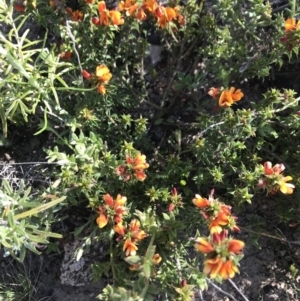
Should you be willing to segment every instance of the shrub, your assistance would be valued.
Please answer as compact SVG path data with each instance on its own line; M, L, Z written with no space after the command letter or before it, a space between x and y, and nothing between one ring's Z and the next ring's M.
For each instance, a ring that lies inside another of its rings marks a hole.
M8 136L7 122L14 122L19 127L28 122L27 115L32 113L41 121L36 134L50 130L56 137L53 147L46 149L49 162L56 162L60 167L53 170L52 177L57 180L48 192L54 199L49 202L41 189L38 201L28 201L29 190L15 192L4 182L2 219L4 224L3 231L8 238L0 243L13 255L23 260L25 247L36 251L34 243L48 243L38 237L59 237L49 231L55 219L52 207L58 205L56 212L65 204L79 208L89 215L88 222L74 230L86 243L101 239L109 242L109 261L93 264L94 278L110 275L113 282L98 296L103 300L153 300L153 295L163 293L175 300L191 300L194 288L207 289L206 276L220 281L234 277L238 272L244 243L229 236L239 229L232 207L252 203L254 196L273 193L278 204L292 200L283 195L293 193L299 181L299 117L298 104L300 99L292 89L267 89L259 101L254 99L246 83L252 80L265 79L278 68L290 67L292 62L298 62L300 28L294 17L297 11L294 0L291 13L272 14L272 6L262 0L239 1L232 5L232 1L225 1L209 6L191 1L184 6L170 5L165 7L151 0L142 3L128 0L121 2L119 10L108 9L103 1L81 1L79 7L65 7L61 1L39 1L27 3L26 10L14 19L13 7L0 0L2 17L12 28L7 36L1 35L0 53L6 69L1 87L2 128L4 136ZM156 26L166 53L166 60L155 67L145 63L147 25ZM36 57L35 42L26 40L27 30L23 35L19 34L27 19L31 17L48 31L44 38L40 54ZM50 33L60 41L50 46ZM198 269L199 262L204 264L203 272ZM23 212L24 204L33 209ZM203 253L203 259L199 257L195 251ZM4 18L4 12L10 13Z

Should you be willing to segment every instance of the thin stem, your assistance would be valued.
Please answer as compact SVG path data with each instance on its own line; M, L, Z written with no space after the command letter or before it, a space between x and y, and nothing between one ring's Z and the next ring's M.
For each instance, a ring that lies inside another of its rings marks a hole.
M222 289L214 283L209 279L206 280L217 290L228 297L235 301L237 301L233 296Z
M113 277L113 286L115 286L116 280L116 274L114 262L113 244L113 236L111 236L110 239L110 263L113 276L112 279Z
M235 288L245 301L250 301L248 299L241 291L231 279L228 279L228 280L234 288Z
M293 101L284 106L283 107L276 110L271 111L271 113L275 113L283 111L291 106L296 103L300 101L300 97L297 98Z
M82 75L82 70L83 71L81 63L79 54L76 47L76 41L74 35L72 33L69 23L69 21L65 19L66 26L67 32L71 40L73 45L73 49L76 55L79 66L81 73ZM80 77L81 81L82 84L83 82L83 76L81 75Z
M278 240L285 243L290 244L300 245L300 242L298 241L289 241L283 238L278 237L274 235L268 234L269 233L258 232L251 230L248 228L244 227L240 227L242 231L243 229L244 231L256 234L270 238Z

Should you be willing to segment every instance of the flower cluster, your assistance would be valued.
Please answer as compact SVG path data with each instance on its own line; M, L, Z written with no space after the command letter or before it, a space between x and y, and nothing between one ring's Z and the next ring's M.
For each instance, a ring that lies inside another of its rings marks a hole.
M72 21L81 22L83 20L84 16L83 12L79 10L74 10L73 12L72 8L68 7L65 8L66 13L70 16Z
M109 220L116 224L122 223L123 219L123 216L127 214L127 208L124 206L127 200L127 198L118 194L115 200L113 198L110 194L106 194L103 198L105 204L101 206L99 206L98 210L99 216L96 220L97 225L98 223L99 228L103 228L104 227L108 224Z
M182 204L182 199L181 195L178 195L177 189L174 187L173 187L171 192L171 196L170 197L171 203L169 204L168 211L171 212L177 207L182 207L183 203Z
M272 163L268 161L264 163L263 170L263 178L259 179L258 186L259 187L267 190L269 193L274 194L279 190L283 193L286 194L292 194L295 187L293 184L287 182L293 179L292 178L291 176L283 176L282 173L285 168L286 167L282 164L276 164L276 165L272 167Z
M196 239L194 246L196 250L201 252L205 255L204 264L204 268L203 272L208 275L212 278L216 278L218 276L225 280L229 278L233 278L235 274L239 272L238 266L238 262L241 256L241 250L244 246L244 242L230 238L227 230L223 230L219 233L214 233L208 238L200 237Z
M214 199L213 196L214 191L212 190L211 195L210 193L209 199L204 198L197 194L193 200L194 205L201 209L201 212L208 224L211 234L219 234L226 228L236 231L240 230L236 224L236 217L232 216L231 211L231 207L222 203L218 199Z
M120 222L114 226L114 230L119 236L116 241L120 241L122 240L124 241L123 250L127 256L132 255L130 256L136 255L136 251L138 250L137 243L141 240L148 236L147 235L144 231L140 229L140 222L135 219L130 222L128 229L124 227L122 221Z
M300 44L300 39L299 35L295 34L300 32L300 19L299 21L295 21L297 20L293 18L290 18L285 21L285 35L279 40L286 45L286 49L289 51L291 51L296 44Z
M59 10L67 12L65 13L70 16L72 21L80 22L82 21L84 17L84 13L82 11L78 10L74 10L70 7L66 7L63 3L63 2L55 0L50 0L48 4L52 7L57 11Z
M177 20L180 25L184 25L184 17L180 14L180 10L178 6L173 7L166 7L158 3L157 0L144 0L142 4L137 3L135 0L126 0L120 2L119 7L120 11L125 11L127 16L133 16L137 19L141 21L145 20L149 17L153 17L161 28L166 28L169 23Z
M96 71L95 74L92 74L88 72L85 70L82 71L82 76L86 79L95 81L97 85L97 89L99 93L103 95L106 94L106 89L105 85L108 83L112 76L108 67L107 66L102 64L96 67Z
M149 165L146 161L146 156L141 154L139 151L135 156L136 157L129 156L131 155L126 155L126 160L125 158L126 163L117 167L115 171L117 175L121 176L124 181L127 181L131 179L132 175L134 175L136 179L140 181L144 181L147 177L144 171L146 169L150 166Z
M229 107L233 105L236 102L240 101L241 99L244 95L240 89L236 89L233 87L232 86L229 90L225 89L221 91L221 89L212 87L209 91L208 94L214 98L214 99L218 99L220 108L221 107Z
M124 24L124 20L121 15L120 11L114 10L109 10L106 8L106 4L104 1L100 1L98 4L98 9L99 17L93 17L91 21L95 25L103 26L116 25L116 26Z
M138 248L137 244L140 240L144 239L147 235L144 231L140 229L140 222L135 219L130 222L128 229L124 226L123 221L123 216L127 214L127 209L125 205L127 198L118 194L115 200L113 198L110 194L106 194L103 198L105 204L98 207L99 216L96 220L97 225L98 223L99 228L103 228L111 221L115 233L119 235L117 241L124 240L123 251L125 252L126 256L131 255L135 255Z

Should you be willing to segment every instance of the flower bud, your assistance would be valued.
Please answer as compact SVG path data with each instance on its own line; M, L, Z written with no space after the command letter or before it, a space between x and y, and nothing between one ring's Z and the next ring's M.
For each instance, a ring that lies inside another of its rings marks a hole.
M85 70L82 71L82 76L86 79L91 79L91 77L92 77L90 73Z
M93 17L91 20L94 25L99 25L100 23L100 19L97 17Z

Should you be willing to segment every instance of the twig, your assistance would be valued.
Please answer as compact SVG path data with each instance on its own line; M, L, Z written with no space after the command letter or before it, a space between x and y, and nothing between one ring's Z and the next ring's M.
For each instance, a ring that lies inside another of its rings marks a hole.
M235 301L237 301L232 295L223 290L218 286L215 284L209 279L206 280L217 290L228 297Z
M43 164L52 165L64 165L64 164L57 162L22 162L18 163L0 163L0 166L18 165L39 165Z
M299 102L300 101L300 97L297 98L293 101L289 103L281 108L271 111L270 113L275 113L283 111L291 106L295 103Z
M220 122L213 124L209 126L204 130L199 133L193 137L193 141L194 140L198 137L202 137L203 135L204 134L209 130L217 126L225 123L225 121L221 121L223 122Z
M282 231L277 227L275 227L281 234L283 238L284 239L285 239L288 244L289 248L291 248L290 242L288 241Z
M69 36L72 41L73 47L73 49L76 55L78 63L81 73L82 74L83 69L82 68L79 54L76 47L76 43L75 38L71 31L69 23L70 21L66 19L65 20L67 32ZM83 83L83 79L82 75L79 77L81 78L81 82Z
M300 245L300 241L289 241L285 239L272 235L268 234L269 233L257 232L244 227L239 227L243 230L247 232L249 232L263 236L278 240L285 243L290 244Z
M274 9L272 9L272 13L280 12L280 11L284 10L284 9L289 7L291 5L289 4L285 4L285 5L278 7Z
M235 288L245 301L250 301L248 299L241 291L231 279L228 279L229 283Z
M199 288L198 291L197 289L198 295L200 299L200 301L204 301L203 297L202 292Z

